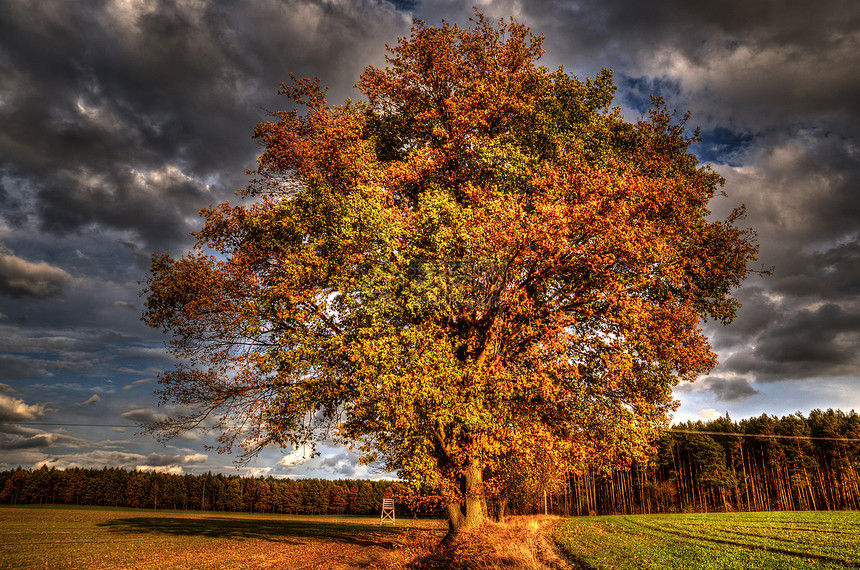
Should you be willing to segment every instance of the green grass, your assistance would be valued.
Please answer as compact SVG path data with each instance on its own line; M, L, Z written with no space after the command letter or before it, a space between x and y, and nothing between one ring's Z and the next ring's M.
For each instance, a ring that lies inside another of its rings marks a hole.
M371 564L392 562L418 552L428 544L438 542L446 527L442 521L399 519L397 526L380 526L376 517L297 516L138 510L78 507L0 507L0 568L18 569L27 568L136 568L282 568L299 569L363 567Z
M569 519L558 528L554 536L557 543L570 559L574 568L613 569L647 568L660 569L796 569L845 568L860 567L860 512L774 512L766 513L687 514L620 516L606 516Z

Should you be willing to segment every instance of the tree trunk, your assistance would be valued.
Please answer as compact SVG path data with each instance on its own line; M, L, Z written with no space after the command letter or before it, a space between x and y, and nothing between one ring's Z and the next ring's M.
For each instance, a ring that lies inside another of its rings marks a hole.
M460 503L448 504L447 509L449 524L449 535L464 529L480 527L485 522L487 517L486 504L483 486L483 467L479 461L473 459L464 469L461 475L461 485L465 500L465 514Z
M465 512L465 527L470 528L481 526L486 521L486 508L483 484L483 468L479 461L473 459L467 466L464 473L466 514Z
M447 506L447 510L449 526L449 534L452 534L464 527L465 518L461 510L461 505L458 503L452 503Z
M498 510L497 514L498 522L502 523L505 521L506 511L507 511L508 497L506 496L502 496L498 499L497 506Z

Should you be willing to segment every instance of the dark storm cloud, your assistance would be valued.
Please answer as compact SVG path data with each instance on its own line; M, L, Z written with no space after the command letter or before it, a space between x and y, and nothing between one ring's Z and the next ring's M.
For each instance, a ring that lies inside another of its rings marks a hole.
M857 137L849 134L857 121L847 114L844 118L846 134L799 132L793 137L769 136L756 153L750 153L746 166L723 171L736 200L746 202L750 214L746 222L758 231L761 244L761 261L775 268L772 277L754 280L756 286L740 293L744 305L735 324L730 328L714 331L717 349L734 347L737 352L724 360L721 370L752 374L762 381L773 381L859 374L860 366L856 354L856 343L860 334L860 270L857 262L860 258L860 196L860 165L857 152Z
M246 169L254 167L258 148L251 138L255 125L289 103L276 92L289 75L320 77L336 103L355 93L352 87L367 63L383 64L384 45L408 30L410 20L395 5L379 0L259 0L216 2L189 0L86 0L81 2L0 0L0 251L0 377L13 381L28 402L43 392L81 414L91 406L75 406L94 393L112 393L113 385L129 386L168 367L161 334L139 323L140 293L152 251L179 254L191 244L189 232L200 227L199 209L229 198L247 182ZM16 441L22 464L47 461L52 465L143 465L151 457L86 454L65 459L22 454L48 440L31 433ZM149 422L162 417L136 392L134 405L104 398L98 407L117 421Z
M706 387L709 391L713 392L717 399L722 401L731 402L743 401L761 392L751 386L749 380L742 378L733 378L711 377L707 379Z
M856 349L860 340L860 312L848 310L834 303L828 303L814 309L784 310L777 314L773 322L754 336L754 345L745 347L725 360L720 369L746 374L753 373L760 382L786 380L833 376L860 375L860 355Z
M735 320L728 326L715 322L709 322L704 329L712 341L715 350L720 354L742 346L754 335L772 325L779 314L779 307L770 296L769 292L759 284L742 287L736 294L742 305Z
M745 400L761 392L751 386L749 380L742 378L729 378L713 377L708 379L707 388L715 395L718 400L729 402L736 402Z
M622 0L586 0L575 2L564 0L533 0L527 3L514 0L479 3L478 8L494 16L513 15L531 24L534 30L547 34L548 47L563 46L556 54L567 54L572 58L603 58L605 64L638 64L641 58L667 50L678 50L698 61L707 62L714 47L730 52L752 43L758 46L798 46L817 54L827 53L827 47L855 33L860 23L856 4L843 0L824 0L815 3L772 0L751 3L743 0L728 0L717 4L706 0L661 0L645 3ZM438 13L435 2L425 2L421 12ZM636 47L647 47L647 53L632 51ZM468 11L468 3L457 3L463 10ZM442 3L446 12L451 2Z
M357 62L380 58L384 42L392 39L389 29L407 25L405 17L385 2L277 2L264 0L240 3L111 1L74 3L55 1L34 3L9 0L0 21L0 77L4 95L0 109L0 180L4 200L11 206L3 215L14 226L32 219L49 232L64 233L94 226L133 230L147 252L187 241L199 209L224 198L244 183L244 169L253 167L256 148L250 138L254 125L283 103L274 94L292 70L299 75L316 75L336 84L335 94L345 97L361 71Z
M102 374L112 368L111 363L118 345L134 339L117 332L89 329L82 325L80 329L64 331L53 331L49 329L40 329L28 335L21 327L7 326L0 326L0 345L7 354L0 355L1 361L9 365L8 369L0 373L4 378L15 379L37 378L54 375L67 375L73 372Z
M59 173L54 185L43 187L37 194L39 206L38 213L44 228L55 233L75 230L93 224L101 226L134 231L145 244L170 244L186 240L190 232L199 225L196 213L201 207L213 201L207 187L172 165L159 170L142 172L131 169L98 173L83 168Z
M5 380L22 380L43 378L50 375L45 362L38 359L34 359L19 355L4 354L0 354L0 379Z
M348 478L355 477L360 463L357 455L345 451L336 455L324 459L319 463L318 468L327 472L333 473L338 476Z
M756 151L748 154L746 166L736 169L724 169L722 173L729 181L728 188L746 203L768 253L779 256L781 270L799 267L841 242L851 240L860 228L860 202L857 197L857 185L860 180L860 139L860 119L846 115L844 121L845 134L823 132L819 129L799 129L762 138Z
M42 449L53 448L59 446L74 446L89 443L82 439L62 434L44 432L26 436L17 436L0 433L0 449L7 451L11 451L33 449Z
M760 391L753 387L748 379L741 377L732 377L711 376L702 379L693 384L683 384L676 387L675 392L679 394L691 394L704 391L711 393L718 400L724 402L742 402L760 393Z
M4 192L17 205L18 215L11 220L13 224L30 217L48 231L59 233L101 225L132 230L149 244L164 246L185 238L187 230L181 220L212 200L200 192L205 185L195 178L224 158L217 153L231 150L217 143L204 153L205 141L219 143L219 131L235 117L235 99L223 83L208 81L188 92L204 71L206 59L188 45L179 47L169 62L164 51L174 44L158 33L159 27L142 16L138 22L141 30L122 28L127 21L121 3L97 5L93 3L40 2L36 5L13 3L0 32L6 35L4 62L13 71L4 75L5 102L0 109L3 133L0 139ZM194 35L187 18L169 9L163 16L177 20L173 30L188 42L206 42ZM209 60L229 66L229 57L212 50ZM199 97L204 85L211 95L207 105L200 105ZM209 121L194 113L212 113Z
M855 296L860 293L860 235L848 242L836 245L815 257L816 269L823 274L835 274L829 281L835 294Z

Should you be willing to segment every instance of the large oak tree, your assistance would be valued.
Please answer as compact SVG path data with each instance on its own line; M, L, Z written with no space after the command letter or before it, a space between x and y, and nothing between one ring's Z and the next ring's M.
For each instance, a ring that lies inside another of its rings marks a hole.
M486 497L503 490L519 472L546 472L545 465L575 468L593 460L611 464L642 453L674 407L671 387L713 369L716 359L699 325L704 318L730 322L738 305L731 293L747 274L756 253L754 232L736 226L739 211L724 221L710 221L708 203L724 180L692 154L683 126L658 98L647 118L631 124L610 107L615 87L609 70L585 81L537 65L543 40L515 21L492 22L478 14L470 27L414 25L411 35L390 48L385 69L368 67L357 84L366 100L330 106L317 81L293 79L282 91L295 105L256 127L262 153L242 206L224 203L205 211L196 249L183 257L155 256L146 294L145 322L170 334L178 366L160 376L162 398L183 410L156 427L169 436L199 425L215 426L225 449L240 443L247 457L270 445L294 448L329 437L356 444L366 456L443 497L453 529L480 524L486 515Z

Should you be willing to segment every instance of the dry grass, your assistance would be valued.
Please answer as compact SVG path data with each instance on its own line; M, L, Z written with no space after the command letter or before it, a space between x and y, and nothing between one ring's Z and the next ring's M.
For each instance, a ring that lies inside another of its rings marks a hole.
M0 508L0 569L56 568L119 569L205 569L338 570L403 569L432 550L445 534L447 526L444 521L399 519L397 526L380 525L375 517L328 517L163 511L61 507L4 507Z
M413 563L410 567L419 570L434 570L438 569L455 570L555 570L568 568L568 564L561 558L548 539L554 528L562 522L562 518L555 516L524 516L510 518L504 523L488 523L480 528L470 531L461 532L451 540L441 544L433 551Z
M380 526L377 518L264 515L60 507L21 508L0 507L0 569L48 568L137 569L207 569L211 568L317 570L497 570L554 570L566 567L546 538L563 519L556 517L514 517L504 524L492 523L442 542L448 524L442 520L398 519L396 526Z

